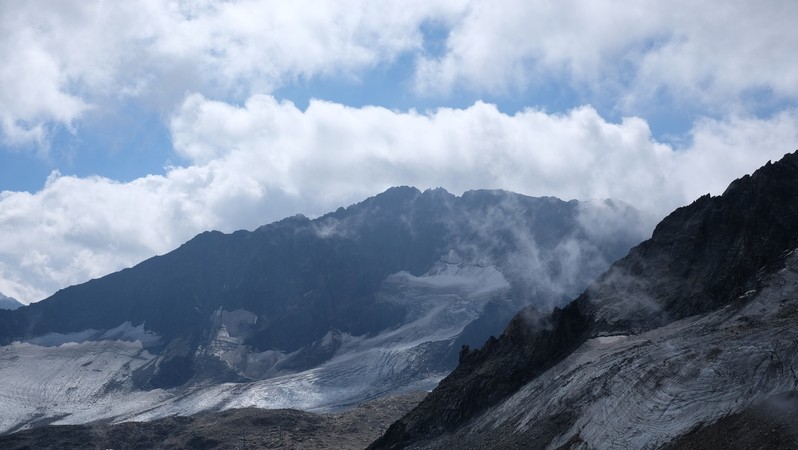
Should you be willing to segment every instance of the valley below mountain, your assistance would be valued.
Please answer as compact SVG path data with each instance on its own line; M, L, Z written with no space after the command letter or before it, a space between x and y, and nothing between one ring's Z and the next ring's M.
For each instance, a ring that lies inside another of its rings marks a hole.
M186 449L235 449L248 448L338 450L359 450L364 448L384 431L388 425L414 406L426 394L417 392L384 398L359 405L344 412L317 414L296 410L247 408L185 416L174 416L146 422L129 422L114 424L63 425L40 427L11 434L0 435L0 449L153 449L157 448Z

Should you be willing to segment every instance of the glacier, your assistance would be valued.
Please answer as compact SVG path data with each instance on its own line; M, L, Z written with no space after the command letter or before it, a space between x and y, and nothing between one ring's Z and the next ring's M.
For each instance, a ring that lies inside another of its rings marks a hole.
M465 326L479 316L487 302L510 298L510 284L497 267L464 261L450 252L425 274L418 277L404 271L387 276L378 295L379 300L405 305L408 311L403 325L372 335L354 336L331 329L313 348L329 351L328 359L306 370L293 371L285 369L285 362L298 358L305 348L288 354L275 351L253 352L244 343L243 334L247 326L258 320L257 315L245 310L226 311L219 308L210 319L217 328L212 338L196 350L206 358L214 358L246 377L248 381L218 383L213 380L196 379L179 388L141 390L134 385L132 378L136 369L159 365L161 357L151 349L160 343L158 336L146 331L143 324L135 327L126 322L111 330L90 330L68 334L53 333L0 347L0 379L4 380L0 394L0 432L9 432L46 424L77 424L98 421L145 421L163 417L246 407L273 408L293 408L318 412L339 410L388 394L432 389L450 370L439 361Z

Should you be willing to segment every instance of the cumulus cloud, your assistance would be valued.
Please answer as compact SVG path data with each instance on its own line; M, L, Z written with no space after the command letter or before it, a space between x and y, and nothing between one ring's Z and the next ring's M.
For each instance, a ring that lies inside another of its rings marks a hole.
M269 96L252 96L242 107L211 100L198 95L189 96L170 122L175 149L195 164L221 160L251 184L317 200L317 204L329 207L402 183L425 187L443 186L456 192L478 187L501 188L533 195L555 195L565 198L611 198L625 201L647 210L664 212L707 192L721 193L730 180L790 151L797 138L796 110L786 111L770 119L735 117L724 121L703 120L693 128L691 147L681 149L654 140L645 119L630 116L617 123L607 121L591 106L580 107L563 114L550 114L531 108L512 115L500 112L495 105L479 102L465 109L442 108L431 112L398 112L378 107L355 108L314 99L304 112L288 101L279 102Z
M727 2L720 6L714 3L681 1L663 3L655 1L621 2L602 0L587 2L519 2L511 0L472 2L460 19L452 25L443 55L421 57L416 73L417 89L430 93L463 86L483 91L505 92L545 86L552 78L595 96L610 96L610 102L625 111L640 111L666 95L677 101L715 112L720 108L744 108L753 92L798 100L798 86L790 80L798 78L798 64L790 58L792 43L798 40L798 30L793 25L798 13L798 3L785 1L764 3L746 0Z
M7 3L0 14L0 57L4 61L0 68L0 128L6 144L37 144L46 150L54 125L73 129L86 112L130 96L145 97L154 107L167 111L189 91L199 90L228 98L245 98L254 92L266 92L293 80L324 76L356 76L363 70L394 60L399 53L421 48L423 39L418 25L427 20L444 20L462 8L463 1L383 1L349 0L338 2L288 1L269 2L250 0L219 2L208 0L175 1L145 0L122 2L91 0L75 2L42 0Z
M380 65L390 66L410 54L417 92L436 95L464 89L479 95L489 92L515 92L547 86L546 79L565 83L585 98L607 97L609 105L634 116L667 96L714 114L722 107L743 114L763 98L797 100L798 62L789 57L798 38L798 3L786 1L760 2L742 0L724 3L723 7L699 2L616 1L560 2L497 0L391 0L387 1L343 0L334 2L237 0L233 1L190 0L80 1L37 0L7 3L0 14L0 59L0 129L6 145L34 144L45 151L56 126L75 131L88 111L101 110L127 96L141 97L160 114L167 115L187 92L198 91L217 99L243 100L254 94L272 94L276 88L320 77L356 80ZM441 52L426 52L423 29L432 23L445 34Z
M164 118L182 165L125 183L99 177L51 176L39 193L0 192L0 291L26 301L36 300L61 287L93 278L171 249L202 230L250 228L296 213L317 215L399 184L446 188L456 193L475 188L501 188L533 195L554 195L567 199L614 198L659 215L706 192L720 193L731 180L794 148L798 139L798 60L790 57L798 37L797 2L731 1L721 7L697 2L551 2L499 0L278 1L138 0L125 2L39 0L4 4L0 16L0 141L8 148L30 147L46 154L54 133L63 129L78 135L83 121L135 98L150 113ZM623 120L607 121L607 112L588 105L557 114L533 107L509 115L482 101L465 108L399 111L373 106L358 108L315 99L304 110L271 95L277 88L320 78L357 80L373 70L408 63L417 95L512 93L563 83L586 99L598 98ZM656 140L643 116L663 98L702 115L680 147ZM428 52L428 29L441 33L440 47ZM761 102L778 105L766 116L756 116Z
M24 301L35 301L57 289L128 266L151 255L166 252L205 229L250 229L292 214L318 215L378 193L389 186L407 184L425 188L441 186L456 193L475 188L500 188L532 195L553 195L566 199L614 198L660 215L705 193L720 194L731 180L755 169L770 159L778 159L798 143L798 110L789 110L768 119L742 117L699 122L691 132L691 145L681 149L654 140L645 120L631 116L616 123L608 121L587 105L562 114L549 114L532 108L509 116L490 104L478 102L468 108L402 112L376 107L355 108L314 99L305 110L267 95L253 95L242 106L211 100L195 93L187 97L169 121L175 149L188 160L186 166L169 168L164 176L146 176L125 184L100 177L77 178L54 173L39 193L3 192L0 196L0 233L5 237L0 252L0 291Z

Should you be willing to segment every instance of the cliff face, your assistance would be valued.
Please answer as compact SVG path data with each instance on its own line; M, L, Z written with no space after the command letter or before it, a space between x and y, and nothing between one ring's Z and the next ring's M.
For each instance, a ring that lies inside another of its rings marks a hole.
M598 332L638 332L651 329L678 319L714 310L728 303L754 287L757 272L768 273L779 264L784 253L798 247L798 154L787 155L776 164L769 163L755 172L733 182L720 197L700 197L691 205L676 210L657 226L651 238L630 251L629 255L618 262L587 291L589 303L586 309L594 315Z
M512 320L498 340L489 340L480 350L463 350L458 367L414 410L391 426L370 448L443 448L455 443L462 448L592 448L596 447L655 448L690 430L751 405L768 396L797 389L798 335L798 257L791 253L798 244L798 151L732 183L721 197L706 196L670 214L656 228L651 238L630 251L569 305L547 316L524 309Z

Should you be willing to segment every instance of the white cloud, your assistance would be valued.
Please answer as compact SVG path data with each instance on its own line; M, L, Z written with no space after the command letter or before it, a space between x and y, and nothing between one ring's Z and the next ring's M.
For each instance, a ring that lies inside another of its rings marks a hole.
M254 92L270 92L276 87L296 79L323 76L357 76L361 71L392 60L400 53L421 48L422 36L418 28L422 21L449 17L463 7L460 0L429 2L347 0L339 2L289 1L177 1L145 0L121 2L98 0L71 2L42 0L6 3L0 16L0 58L4 61L0 66L0 129L7 144L37 143L45 148L53 125L72 127L90 108L116 102L123 96L143 96L163 111L169 111L188 91L197 90L233 98L245 98Z
M186 167L169 168L164 176L146 176L125 184L100 177L79 178L54 174L39 193L0 192L0 291L27 301L169 250L202 230L249 228L295 213L320 214L399 184L446 188L457 193L474 188L502 188L529 194L585 199L600 197L619 199L661 214L704 193L720 193L731 180L794 148L798 139L798 110L788 105L767 119L753 115L755 103L772 97L776 104L794 105L798 99L798 59L790 57L798 37L798 2L736 0L720 5L682 1L521 2L510 0L271 1L141 0L127 2L38 0L3 4L0 19L0 140L11 146L32 146L45 153L55 128L63 127L77 134L89 111L112 110L127 97L135 96L168 120L175 151L186 159ZM511 93L562 82L589 98L600 97L629 117L610 123L591 105L557 115L531 108L510 116L481 101L466 109L399 112L377 107L354 108L315 99L305 111L267 95L277 87L317 77L356 80L382 65L392 65L407 53L413 57L417 92ZM653 139L643 114L664 97L714 118L696 122L683 149ZM421 27L429 22L449 30L443 53L426 54Z
M769 119L733 117L723 121L705 119L697 123L691 134L693 143L687 148L677 148L655 141L644 119L629 116L618 123L608 122L588 105L563 114L549 114L532 108L509 116L492 105L479 102L466 109L443 108L429 113L397 112L377 107L354 108L314 99L303 112L289 102L278 102L270 96L253 96L241 107L209 100L197 94L188 97L170 123L176 151L198 165L211 160L221 168L234 170L240 181L300 198L315 199L315 213L398 184L410 184L422 187L442 186L457 192L477 187L502 188L532 195L555 195L565 198L612 198L626 201L642 208L662 213L707 192L720 193L730 181L789 151L798 141L798 113L791 109Z
M477 103L467 109L442 109L428 113L398 112L376 107L355 108L323 101L312 101L305 111L269 96L253 95L241 107L191 94L170 119L175 149L191 162L185 167L170 168L165 176L148 176L125 184L99 177L79 178L54 174L38 193L10 192L0 193L0 233L5 239L0 251L0 291L24 301L34 301L59 288L130 265L153 254L166 252L199 232L209 229L232 230L255 227L298 212L314 216L357 201L393 185L408 184L422 188L442 186L455 193L474 188L502 188L531 195L554 195L567 199L613 198L626 201L660 215L707 192L719 195L730 181L791 150L798 141L798 110L786 111L770 119L738 117L723 121L702 120L693 130L691 146L679 150L654 140L644 119L629 117L618 123L607 122L589 105L555 116L531 109L509 116L490 104Z
M379 65L390 65L408 52L415 60L415 79L418 91L435 94L463 89L478 93L522 91L544 87L550 82L566 83L588 98L603 97L626 113L637 114L656 104L662 93L713 114L722 108L745 114L757 93L795 102L798 97L798 60L790 57L798 37L798 3L790 1L759 2L743 0L722 3L594 0L589 2L558 2L499 0L401 0L277 1L143 0L120 2L93 0L74 2L39 0L4 4L0 19L0 86L0 128L5 144L35 143L45 150L54 126L75 127L89 110L108 107L124 96L140 96L165 116L188 92L199 91L212 98L245 99L253 94L268 94L280 86L317 77L358 79ZM425 54L421 27L430 22L450 30L442 56Z
M579 91L611 97L624 111L639 111L652 105L663 92L681 102L710 110L720 108L744 108L751 92L768 92L779 98L798 99L798 61L790 57L798 32L794 24L798 14L798 3L789 1L760 2L747 0L718 3L681 1L671 2L648 1L624 2L601 0L586 2L519 2L511 0L473 1L463 18L454 23L444 56L421 59L416 76L419 91L433 93L462 86L489 92L509 92L545 86L552 81L569 84Z

